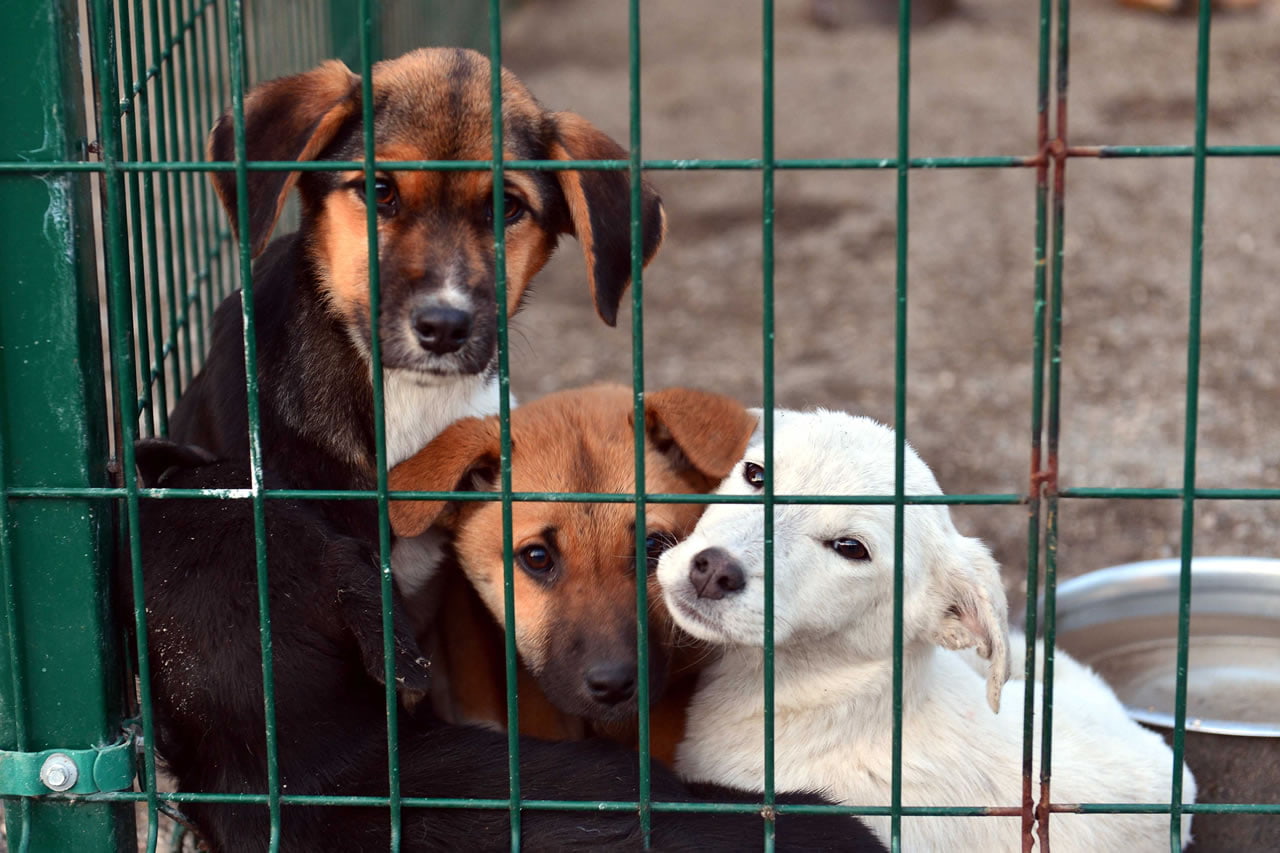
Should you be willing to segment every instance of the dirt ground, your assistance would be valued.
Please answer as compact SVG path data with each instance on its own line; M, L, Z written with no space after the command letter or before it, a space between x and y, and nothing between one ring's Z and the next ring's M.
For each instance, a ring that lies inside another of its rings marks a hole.
M1065 486L1179 487L1182 482L1192 194L1192 160L1070 160L1067 173L1060 482ZM910 181L907 435L950 493L1026 492L1028 479L1034 267L1034 173L1026 168L913 171ZM781 405L839 407L893 421L895 175L891 172L789 172L776 174L777 399ZM1208 168L1197 480L1204 487L1280 487L1280 293L1270 285L1280 264L1275 196L1280 170L1278 159L1218 158ZM670 236L645 276L645 379L648 387L689 384L718 389L758 405L761 392L761 180L758 172L664 172L650 175L666 200ZM761 152L761 30L758 4L646 0L642 10L643 155L647 158L754 157ZM959 11L913 34L910 148L914 156L1035 153L1037 4L960 0ZM874 0L834 0L842 26L830 31L813 25L806 0L778 0L776 12L776 150L779 157L893 157L896 143L896 32L875 20ZM1074 144L1189 144L1193 141L1195 21L1131 11L1108 0L1078 0L1071 16L1070 142ZM504 59L546 105L579 111L620 140L628 139L626 4L571 0L541 0L520 5L506 21ZM593 319L577 249L568 244L537 283L538 296L516 325L513 385L525 399L599 378L630 382L629 312L612 331ZM1280 3L1253 12L1214 17L1209 144L1280 143ZM1060 573L1069 576L1113 564L1178 554L1180 507L1177 501L1072 501L1061 506ZM1196 509L1195 553L1276 555L1277 503L1204 501ZM957 508L963 529L987 539L1004 565L1015 608L1025 586L1028 524L1022 507Z

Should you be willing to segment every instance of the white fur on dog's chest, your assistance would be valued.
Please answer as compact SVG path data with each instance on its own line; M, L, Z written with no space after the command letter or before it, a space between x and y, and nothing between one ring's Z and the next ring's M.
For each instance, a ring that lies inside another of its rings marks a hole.
M454 421L472 416L482 417L499 412L499 388L496 378L482 375L462 377L437 384L422 383L419 374L396 370L384 370L384 399L386 434L387 467L390 468L414 455Z

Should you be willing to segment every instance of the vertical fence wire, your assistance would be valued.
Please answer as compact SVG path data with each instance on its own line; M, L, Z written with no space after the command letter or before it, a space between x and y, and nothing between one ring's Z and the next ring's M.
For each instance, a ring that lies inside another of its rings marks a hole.
M385 395L379 320L381 291L378 234L377 173L375 169L376 143L373 83L373 63L377 59L372 34L376 20L371 0L360 0L360 50L361 96L366 222L366 241L370 305L370 365L374 426L379 573L381 599L388 761L390 848L393 853L398 853L401 842L401 798L398 739L398 698L396 687L393 610L393 581L391 563L391 542L387 504L387 461L386 450Z
M271 624L264 499L262 493L263 470L256 347L248 187L246 127L244 96L245 92L244 16L242 0L231 0L229 39L236 195L237 245L238 249L249 434L250 489L253 517L263 684L269 819L270 823L269 848L272 853L279 850L281 837L280 788L276 725Z
M762 251L762 378L764 475L763 538L763 619L764 779L763 802L766 819L764 823L764 846L766 853L772 853L776 845L775 792L775 670L774 623L775 616L774 531L774 419L775 397L774 377L775 309L774 291L775 161L775 127L774 0L763 0L762 31L762 218L761 229Z
M161 381L167 367L169 371L167 386L176 397L182 387L181 367L185 360L178 344L179 327L178 314L180 301L176 291L176 263L185 264L186 227L181 206L173 204L177 194L169 191L179 177L173 173L159 173L155 177L160 232L164 235L165 247L162 274L159 267L154 269L153 292L160 293L160 279L163 278L168 333L160 338L156 367L157 381ZM156 118L154 131L156 160L167 161L171 150L176 155L179 149L176 138L176 112L172 103L175 74L165 75L163 71L176 45L172 40L171 20L169 3L150 0L149 13L143 16L149 21L150 45L150 60L145 72L153 89ZM159 251L157 241L153 241L151 252ZM160 38L163 18L164 39ZM157 315L161 300L156 298ZM167 410L164 430L167 434Z
M198 223L193 262L189 273L192 277L185 299L196 308L197 351L189 361L185 381L189 384L195 358L202 360L207 352L206 324L210 323L216 304L213 267L220 261L217 218L210 204L209 182L199 172L186 175L185 190L188 201L191 221ZM197 10L196 3L201 0L189 0L189 12L195 24L189 53L191 69L189 79L187 67L183 68L185 146L184 153L187 159L194 160L201 156L200 142L203 138L203 130L212 124L210 101L207 90L212 64L208 47L210 4L206 2Z
M896 255L895 281L896 303L895 328L895 392L894 399L895 437L894 512L893 653L891 772L891 813L890 848L895 853L901 850L903 717L904 573L905 471L907 349L908 224L910 96L910 44L911 0L899 0L899 18L896 176L897 180L895 247Z
M505 233L504 144L502 104L501 0L489 0L489 21L492 198L498 343L499 414L500 436L500 486L502 507L503 557L503 593L509 765L509 804L511 847L513 853L518 853L521 843L521 788L519 754L519 714L517 688L519 660L516 644L512 514L512 490L510 415L510 378L507 279Z
M1185 751L1188 653L1192 587L1191 578L1194 536L1196 468L1201 331L1201 311L1206 173L1207 120L1209 92L1209 68L1211 3L1200 2L1197 35L1196 88L1191 249L1190 265L1183 471L1177 652L1175 696L1175 718L1170 808L1170 849L1176 853L1182 847L1183 783L1182 767Z
M105 266L110 317L109 334L116 384L116 404L119 409L121 476L126 493L124 503L137 651L137 684L143 742L143 782L148 820L147 853L154 853L158 840L158 810L150 670L147 642L148 635L141 556L138 489L134 453L138 425L133 406L137 398L133 327L130 306L133 296L129 275L129 243L127 239L126 184L119 163L122 153L122 112L115 106L120 102L114 34L115 13L109 0L97 0L90 15L93 34L93 56L98 84L101 158L103 164L102 199ZM138 347L145 337L145 326L139 328Z
M1045 484L1046 496L1044 633L1040 789L1037 811L1037 829L1042 850L1048 850L1050 828L1052 731L1053 722L1054 662L1056 635L1056 593L1060 512L1058 483L1061 385L1062 313L1065 290L1063 275L1066 147L1068 143L1067 128L1070 0L1058 0L1056 90L1056 121L1053 148L1051 298L1049 328L1048 406L1047 423L1048 473Z
M164 188L170 200L163 205L169 216L167 227L177 227L174 252L169 252L166 262L169 299L170 334L168 343L174 355L171 383L177 397L189 383L193 374L194 352L202 351L201 306L188 288L194 278L193 261L199 251L200 229L195 213L195 192L192 184L193 174L188 172L166 174ZM188 82L188 67L191 63L195 32L195 17L184 18L181 7L170 0L161 0L161 13L166 49L161 55L171 69L167 79L162 74L158 81L163 88L167 143L175 159L190 159L187 151L193 95Z
M638 814L644 847L649 847L651 828L651 812L648 611L648 574L639 568L647 565L646 532L647 528L645 495L647 491L645 460L646 442L643 300L643 256L641 78L640 0L628 0L629 164L629 240L632 311L633 430L634 448L635 519L637 645L638 763Z
M152 397L152 385L147 378L152 365L151 346L149 338L145 264L147 253L143 238L141 197L143 174L131 171L124 182L127 201L126 232L132 240L126 262L132 261L133 271L132 287L137 357L139 394L130 398L142 412L146 435L157 435L157 424ZM127 89L110 102L103 102L102 109L120 114L125 146L124 156L131 160L150 159L149 152L141 148L138 131L138 112L148 104L144 91L135 97ZM118 54L113 53L110 73L119 72L124 86L131 88L134 75L132 48L133 31L130 21L131 0L123 0L114 19L113 43L118 46ZM121 419L137 415L137 410L130 413L121 402Z
M1037 91L1037 147L1039 152L1035 189L1033 326L1030 457L1027 518L1027 586L1026 595L1022 765L1021 840L1023 853L1030 853L1034 845L1035 814L1035 794L1033 790L1036 650L1041 524L1041 497L1044 481L1042 445L1044 403L1045 325L1047 266L1047 217L1049 166L1050 50L1052 0L1040 0L1038 26Z

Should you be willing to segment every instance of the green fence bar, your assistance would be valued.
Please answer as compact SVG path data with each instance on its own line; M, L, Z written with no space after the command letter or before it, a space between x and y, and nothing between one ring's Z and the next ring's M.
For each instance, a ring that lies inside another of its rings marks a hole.
M1201 3L1198 21L1196 73L1196 96L1189 306L1184 435L1184 461L1181 516L1180 568L1173 757L1171 772L1170 849L1176 853L1182 848L1183 782L1182 765L1184 757L1187 716L1187 677L1191 607L1191 575L1194 539L1196 464L1201 335L1201 311L1206 176L1206 151L1209 87L1210 3Z
M280 843L280 787L275 709L264 501L260 493L263 476L254 301L249 222L249 197L246 168L247 150L244 104L245 88L245 23L242 0L230 0L229 44L236 189L237 246L242 294L241 301L249 435L250 487L253 515L263 687L270 829L269 851L277 853Z
M762 430L764 475L763 560L764 575L763 622L764 757L763 802L766 816L775 808L775 733L776 695L774 632L775 626L774 522L775 518L774 470L775 348L774 278L775 268L775 133L774 0L764 0L762 27L762 300L762 401L765 417ZM776 822L768 818L764 830L765 853L773 853L776 843Z
M893 853L901 851L902 781L902 762L904 573L905 465L906 421L908 257L908 192L909 180L911 0L898 0L898 62L895 248L895 286L896 296L894 368L895 372L894 410L895 438L894 510L893 651L891 770L891 827L890 848Z
M492 200L493 216L497 325L500 434L500 488L502 505L504 641L507 706L511 850L518 853L521 843L521 796L519 756L519 715L517 685L519 661L515 637L516 627L512 517L512 502L510 414L511 408L508 310L505 232L504 149L501 64L502 51L501 0L490 0L488 7L490 78Z
M5 176L0 208L5 227L0 235L0 438L0 488L13 484L86 487L107 486L106 419L88 180L75 174L33 174ZM118 687L119 642L108 612L107 568L110 564L111 505L86 497L36 502L15 500L2 494L0 549L6 604L0 636L0 739L7 750L38 751L53 748L80 750L116 742L121 736L122 695ZM66 160L82 157L88 140L80 73L77 4L62 0L43 4L11 4L6 59L11 65L0 99L7 130L0 139L0 160ZM10 850L111 851L133 836L132 809L112 804L75 805L41 799L10 798L5 802Z
M645 379L644 373L643 268L642 164L640 4L639 0L629 0L628 11L629 155L629 240L632 311L632 341L635 537L635 565L639 567L647 564L646 535L645 413L644 409ZM637 653L637 685L639 765L637 798L640 825L645 847L649 845L651 829L651 792L648 625L649 611L646 574L638 569L636 573Z
M1044 569L1045 573L1044 612L1043 708L1041 722L1041 748L1040 787L1036 819L1041 849L1048 849L1050 833L1051 774L1054 660L1056 629L1056 592L1060 507L1058 489L1061 387L1062 314L1065 287L1063 280L1065 190L1066 157L1056 157L1053 162L1051 258L1051 298L1048 335L1047 463L1044 485L1047 509L1045 525ZM1056 75L1056 116L1052 146L1066 147L1067 140L1070 1L1058 0Z

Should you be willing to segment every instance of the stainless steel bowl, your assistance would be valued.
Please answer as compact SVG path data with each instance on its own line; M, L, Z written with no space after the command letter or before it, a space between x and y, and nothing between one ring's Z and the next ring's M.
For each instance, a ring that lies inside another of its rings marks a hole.
M1237 557L1207 557L1193 559L1187 679L1186 760L1198 780L1199 802L1274 803L1280 795L1280 559ZM1121 565L1089 573L1060 584L1056 595L1057 645L1099 673L1110 684L1134 718L1170 736L1174 725L1180 560L1166 559ZM1280 815L1198 815L1192 824L1196 851L1280 850Z

